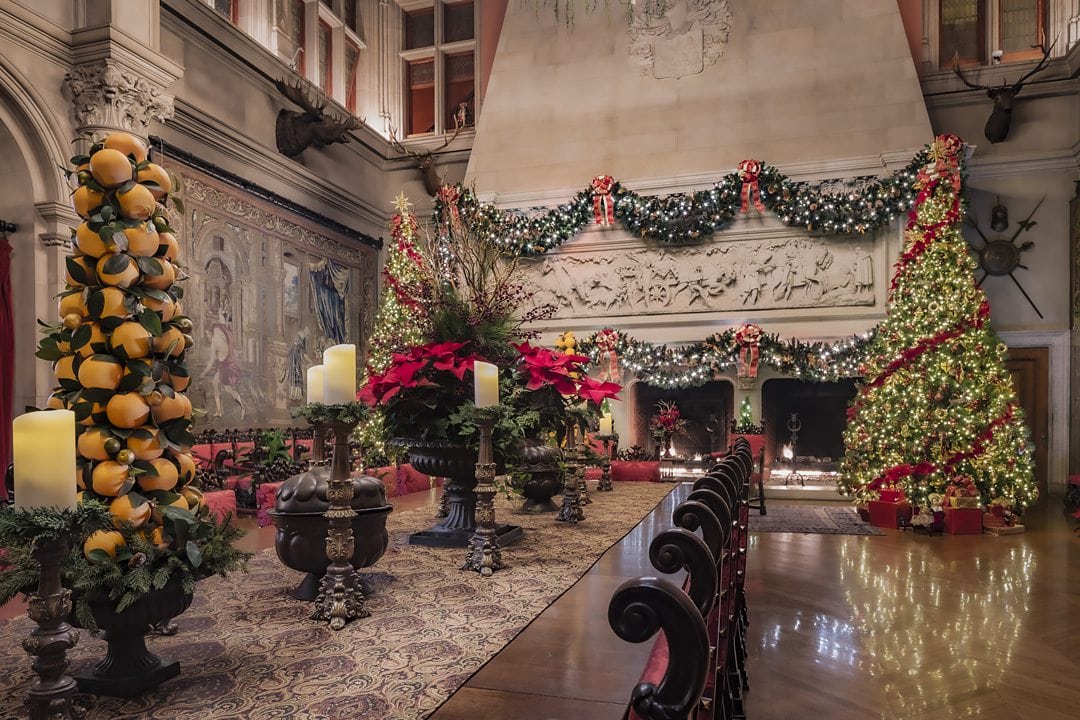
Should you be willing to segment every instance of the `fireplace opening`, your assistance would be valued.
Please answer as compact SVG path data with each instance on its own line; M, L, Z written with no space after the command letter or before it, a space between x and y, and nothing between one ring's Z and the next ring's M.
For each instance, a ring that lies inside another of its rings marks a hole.
M848 379L831 382L812 382L795 379L770 379L762 385L762 415L765 421L766 443L765 466L771 469L769 483L775 485L835 485L839 461L845 451L842 436L847 422L846 411L856 392L855 381Z
M728 445L728 436L733 406L733 388L731 383L726 381L711 381L700 386L681 389L667 389L636 382L632 387L633 417L631 442L620 443L625 447L635 444L652 453L657 451L656 442L649 432L649 420L657 412L657 404L661 401L674 402L687 425L673 436L671 445L678 456L687 457L725 451Z

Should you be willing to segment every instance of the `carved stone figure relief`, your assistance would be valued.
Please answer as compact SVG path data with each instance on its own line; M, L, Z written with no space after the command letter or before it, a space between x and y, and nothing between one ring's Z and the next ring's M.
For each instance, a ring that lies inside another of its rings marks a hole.
M121 128L145 137L151 120L164 121L174 116L174 100L172 96L163 93L161 88L135 71L110 60L77 66L65 77L72 97L77 127L106 127Z
M630 26L630 53L637 56L640 72L658 79L677 78L702 72L705 67L713 65L723 55L731 29L732 13L726 0L647 0L637 5Z
M175 162L165 162L168 169L182 178L186 214L176 218L185 247L183 257L190 277L185 283L184 312L194 319L198 331L191 351L192 403L206 411L195 429L241 427L258 417L263 425L290 425L289 407L305 401L306 368L321 361L322 351L332 343L324 334L313 299L309 269L325 265L328 257L347 269L354 292L346 299L346 340L364 346L376 310L377 252L374 248L353 246L297 222L200 173Z
M576 253L554 253L525 263L537 288L536 303L552 303L557 307L556 318L575 318L628 314L661 314L811 307L863 306L875 304L872 239L846 240L799 237L729 242L678 248L642 248L625 252L591 251Z

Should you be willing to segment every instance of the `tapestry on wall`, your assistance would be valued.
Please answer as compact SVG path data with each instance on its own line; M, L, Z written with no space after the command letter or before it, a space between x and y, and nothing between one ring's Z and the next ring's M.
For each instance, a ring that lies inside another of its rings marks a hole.
M192 402L206 411L197 422L196 430L292 424L289 408L304 403L306 368L320 362L324 348L347 341L363 347L371 330L377 291L377 251L352 242L317 224L278 208L178 162L165 161L166 166L183 180L185 209L180 236L190 243L184 310L202 331L191 351L192 374L200 381L192 384Z

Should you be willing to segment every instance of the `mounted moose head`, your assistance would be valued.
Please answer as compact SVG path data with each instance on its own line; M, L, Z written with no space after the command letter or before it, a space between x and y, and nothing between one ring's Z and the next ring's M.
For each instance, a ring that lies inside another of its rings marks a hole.
M993 100L994 108L984 127L984 135L989 142L993 144L1003 142L1009 134L1014 99L1021 91L1025 82L1031 77L1046 67L1053 44L1045 48L1041 44L1033 46L1042 50L1043 56L1037 65L1019 80L1011 86L1006 86L1005 81L998 87L994 87L974 84L965 77L960 69L958 61L954 58L953 70L967 86L973 89L985 90L988 97Z
M276 125L276 141L278 150L289 157L294 158L311 145L320 149L329 144L349 142L346 133L363 127L363 121L352 117L344 121L324 114L325 102L316 105L302 89L302 81L297 81L297 85L288 85L282 79L273 83L284 96L304 109L304 113L282 109L277 116Z
M436 167L434 153L443 150L458 136L464 126L464 112L455 114L455 129L453 134L438 147L419 153L403 146L396 138L396 129L391 126L389 134L390 145L404 156L416 159L416 167L422 177L425 190L430 196L435 196L444 182Z

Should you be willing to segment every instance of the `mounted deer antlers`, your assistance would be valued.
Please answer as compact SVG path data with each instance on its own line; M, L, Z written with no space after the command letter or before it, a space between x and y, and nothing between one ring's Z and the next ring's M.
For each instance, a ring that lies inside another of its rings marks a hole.
M439 146L421 153L405 148L396 137L396 128L390 126L389 139L392 147L403 155L416 159L416 167L421 174L425 190L429 195L433 196L437 194L439 189L444 183L442 176L436 170L434 153L442 150L455 140L465 125L465 119L464 106L454 116L455 132Z
M1036 66L1011 86L1006 86L1004 79L1000 87L994 87L975 84L971 82L965 77L960 69L958 60L954 57L953 71L970 88L986 91L987 96L993 100L994 108L984 127L984 135L989 142L994 143L1004 142L1009 133L1014 99L1021 91L1025 82L1031 77L1046 67L1050 53L1055 44L1045 47L1041 43L1032 47L1041 49L1044 55Z
M286 84L282 79L273 83L284 96L304 109L304 113L282 109L277 116L276 125L276 142L279 151L290 157L296 157L305 149L312 145L320 149L330 144L348 142L347 133L363 126L363 121L353 117L344 120L324 114L325 102L316 105L302 88L302 81L298 80L295 85Z

